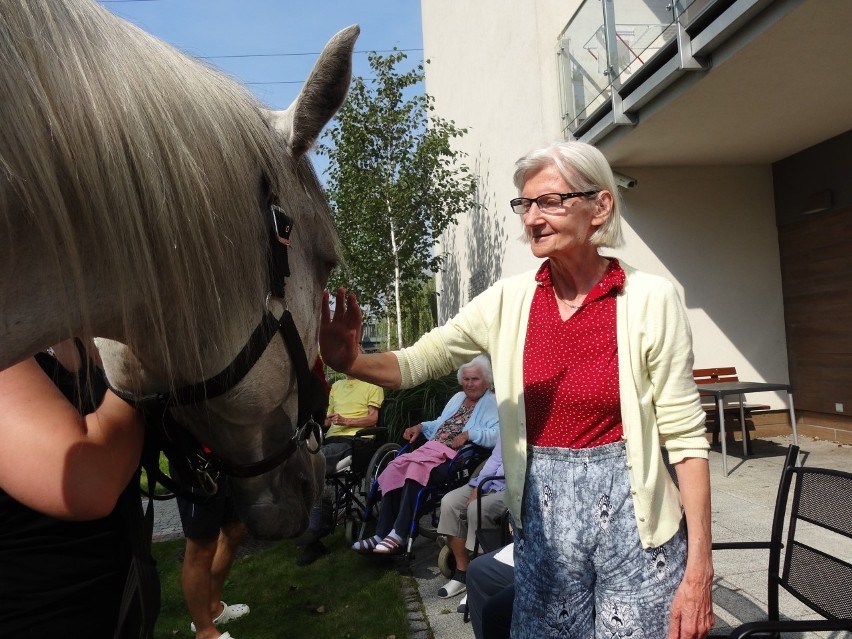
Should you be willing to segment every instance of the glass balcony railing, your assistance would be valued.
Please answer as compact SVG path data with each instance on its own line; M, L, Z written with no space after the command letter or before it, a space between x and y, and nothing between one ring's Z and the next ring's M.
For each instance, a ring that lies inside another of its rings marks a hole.
M670 42L678 38L679 28L684 30L691 20L717 0L585 0L558 37L558 59L561 88L563 129L566 136L581 127L592 114L615 98L613 94Z

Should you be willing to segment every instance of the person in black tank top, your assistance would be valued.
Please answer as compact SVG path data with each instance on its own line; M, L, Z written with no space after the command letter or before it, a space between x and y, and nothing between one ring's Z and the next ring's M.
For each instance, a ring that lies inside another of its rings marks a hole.
M87 357L81 344L76 353L65 343L53 353L41 353L29 360L0 372L0 472L0 637L78 634L98 638L150 636L154 623L141 624L139 612L120 612L133 554L128 526L143 526L137 471L143 438L143 424L136 411L108 392L103 374Z

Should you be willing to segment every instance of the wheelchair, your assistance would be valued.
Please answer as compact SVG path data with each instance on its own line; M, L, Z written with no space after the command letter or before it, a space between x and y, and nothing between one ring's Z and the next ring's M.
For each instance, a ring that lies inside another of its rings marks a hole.
M400 448L400 444L387 441L387 428L379 426L361 429L352 436L327 438L323 444L344 443L349 445L348 452L338 461L334 470L325 474L326 491L331 495L331 521L335 528L339 525L343 525L346 539L351 543L357 542L367 505L367 494L380 473L395 456Z
M469 443L458 449L446 468L445 479L420 487L416 495L412 518L409 523L407 544L404 552L400 556L407 562L413 559L412 547L415 538L421 533L426 537L435 539L440 507L441 498L450 491L463 485L478 471L491 454L492 449ZM367 538L367 527L377 518L381 503L381 491L378 484L377 475L366 496L366 501L362 517L362 524L356 541ZM396 451L394 457L410 451L426 440L422 438L413 446L407 444ZM431 530L421 530L421 519L427 515L431 516Z
M482 501L477 499L477 527L474 536L475 540L471 558L475 557L480 554L487 553L507 545L512 539L510 528L510 519L508 511L505 507L502 513L497 519L493 528L483 528ZM456 568L455 558L450 548L442 536L440 540L440 548L437 561L439 572L448 579L452 577ZM481 478L479 486L485 488L492 481L505 479L505 475L492 475Z

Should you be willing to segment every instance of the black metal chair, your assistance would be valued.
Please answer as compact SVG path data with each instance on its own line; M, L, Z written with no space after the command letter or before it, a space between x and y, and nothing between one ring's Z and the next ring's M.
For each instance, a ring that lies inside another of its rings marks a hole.
M350 448L348 453L338 464L337 468L334 472L326 474L325 482L334 494L331 519L336 527L341 522L344 526L346 540L352 542L356 541L360 532L368 493L376 477L394 457L400 448L400 444L387 441L387 428L379 426L359 429L354 436L327 439L327 443L339 441L349 444Z
M477 529L474 534L475 540L472 555L476 556L480 551L484 553L490 552L506 545L511 541L511 533L509 527L508 509L499 519L497 528L484 528L482 525L482 501L477 499ZM491 481L505 479L504 475L494 475L481 478L478 486L483 489Z
M487 553L506 546L512 539L509 523L508 509L498 521L498 526L494 528L484 528L482 524L482 501L477 499L477 529L474 534L475 539L472 557L477 556L478 552ZM483 488L491 481L505 479L504 475L494 475L481 478L479 486ZM466 602L463 606L463 622L468 623L470 619L470 612Z
M714 551L737 549L769 549L767 620L745 623L735 628L727 635L730 639L749 637L756 634L777 636L787 632L824 632L842 630L852 631L852 566L849 562L849 541L852 537L852 473L828 469L797 466L798 446L789 447L776 500L770 542L726 542L713 544ZM782 619L778 595L782 588L824 618L817 620L800 620ZM823 542L833 550L819 549L811 545L816 535L827 535ZM840 547L845 547L846 560L836 554ZM787 507L791 494L792 500L788 516Z
M488 528L483 528L482 507L482 501L477 499L477 526L474 535L474 547L470 557L474 557L480 553L490 552L508 544L511 540L511 534L509 528L508 510L504 510L496 522L496 527ZM455 558L449 546L443 544L438 555L438 568L442 575L449 579L454 573L456 566ZM505 479L504 475L489 475L481 478L478 485L482 490L492 481Z

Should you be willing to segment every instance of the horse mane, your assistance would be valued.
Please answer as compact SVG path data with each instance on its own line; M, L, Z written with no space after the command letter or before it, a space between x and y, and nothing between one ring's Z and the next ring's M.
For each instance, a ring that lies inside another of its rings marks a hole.
M57 308L80 307L86 327L91 325L92 281L111 281L126 343L143 338L163 344L165 362L201 361L191 345L168 344L167 333L210 335L212 343L222 343L214 333L224 329L223 316L241 310L262 308L266 287L266 236L258 217L267 197L260 189L265 177L274 193L284 194L312 171L306 159L293 158L282 138L268 124L261 105L237 82L111 14L92 0L4 0L0 9L0 89L5 103L0 111L0 256L13 256L17 247L2 240L3 231L24 219L45 249L46 272L66 279L67 300L57 300ZM334 235L331 216L318 215L311 221L319 233ZM321 189L308 181L308 197L324 200ZM97 252L97 273L84 272L83 264L92 264L90 252ZM182 370L180 376L193 377L197 371Z

